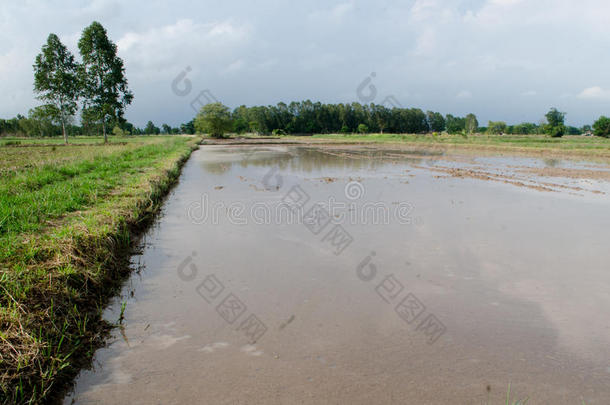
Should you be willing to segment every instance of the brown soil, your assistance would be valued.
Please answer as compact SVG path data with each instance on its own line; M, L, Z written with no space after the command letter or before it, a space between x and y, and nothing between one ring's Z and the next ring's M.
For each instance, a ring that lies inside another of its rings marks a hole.
M610 181L610 171L596 170L580 169L558 168L547 167L543 168L524 168L519 168L518 172L536 175L546 177L559 177L577 179L589 179Z

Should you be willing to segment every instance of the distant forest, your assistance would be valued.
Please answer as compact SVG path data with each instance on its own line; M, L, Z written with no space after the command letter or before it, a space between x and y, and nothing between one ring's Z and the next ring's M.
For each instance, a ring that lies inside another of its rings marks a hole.
M562 124L565 114L553 109L538 123L525 123L509 125L502 121L491 121L485 126L480 126L476 116L472 114L462 117L414 108L388 108L382 105L374 104L364 105L359 103L331 104L324 104L307 100L301 102L279 103L275 106L241 106L230 112L232 132L239 134L245 133L272 134L276 135L289 134L370 133L414 133L446 132L453 134L489 133L494 134L539 134L548 133L549 122L554 121L553 125ZM20 115L11 119L0 119L0 135L45 136L60 136L62 132L61 127L33 109L27 117ZM108 128L113 128L111 132L116 135L167 134L191 134L196 132L193 120L176 127L165 124L158 128L151 120L143 129L123 120L108 123ZM69 135L101 135L102 127L99 121L81 119L81 125L66 125ZM577 135L591 131L591 125L582 127L564 126L560 133L550 135L559 136L566 134Z
M233 132L238 133L286 134L373 133L408 133L412 134L436 132L447 132L451 134L472 133L538 134L545 133L546 127L557 116L562 125L565 114L553 109L540 124L526 123L515 125L507 125L504 121L489 122L487 126L480 126L477 118L473 113L463 117L431 111L426 112L417 108L388 108L383 105L375 104L364 105L359 103L343 104L324 104L307 100L303 102L280 103L275 106L238 107L232 112ZM580 134L591 129L591 125L582 128L565 127L565 134ZM549 114L554 114L548 121Z

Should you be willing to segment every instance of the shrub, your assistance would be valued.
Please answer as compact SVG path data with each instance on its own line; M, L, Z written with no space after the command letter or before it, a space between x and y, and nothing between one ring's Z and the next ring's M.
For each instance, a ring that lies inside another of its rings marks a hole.
M594 134L597 136L606 137L610 137L610 118L603 116L596 121L593 125Z
M491 134L494 134L499 135L505 133L507 129L507 125L506 122L502 121L492 122L494 121L489 121L487 128L487 132Z
M560 124L562 125L553 126L549 124L548 123L545 127L545 129L546 133L550 135L552 137L561 137L566 133L566 129L565 125Z
M112 131L113 135L118 136L124 136L125 134L125 133L119 126L115 126Z
M369 132L369 129L367 125L363 124L359 124L357 128L357 132L361 134L364 134Z

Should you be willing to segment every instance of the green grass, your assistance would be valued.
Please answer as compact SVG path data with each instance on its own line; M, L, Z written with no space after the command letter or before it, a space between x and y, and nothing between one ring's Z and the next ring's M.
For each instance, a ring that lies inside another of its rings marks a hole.
M0 146L16 146L39 145L64 145L63 137L60 136L39 138L25 137L8 136L4 137L0 137ZM168 139L174 136L172 135L155 135L151 136L108 136L108 142L112 144L137 143L141 143L145 138L156 139ZM75 145L103 144L103 136L69 136L68 139L70 145Z
M583 156L605 158L610 158L610 138L577 136L565 136L557 139L546 135L493 135L483 134L463 135L457 134L451 135L446 133L438 134L385 134L316 134L309 136L297 136L293 135L281 136L260 136L253 134L245 134L233 135L229 138L238 139L246 139L250 141L257 139L274 142L288 141L297 143L314 144L393 144L411 147L418 147L482 151L534 154L549 154L563 156Z
M506 398L505 405L524 405L528 402L529 398L527 398L523 400L511 400L511 385L510 382L508 386Z
M45 402L56 395L77 372L82 362L90 357L108 325L101 321L101 311L104 304L128 273L127 253L132 241L132 233L140 229L156 210L161 199L178 174L180 166L196 145L198 138L175 136L171 137L131 137L128 142L100 145L99 141L73 145L40 146L37 141L28 139L30 145L7 146L0 148L0 404Z
M365 135L317 134L310 137L286 136L281 137L282 139L299 140L305 140L347 143L392 143L447 147L499 150L508 150L530 152L548 151L562 153L601 155L610 155L610 139L598 137L566 136L559 138L554 138L544 135L484 135L478 134L466 136L459 135L439 134L435 135L431 134L420 135L414 134L369 134Z

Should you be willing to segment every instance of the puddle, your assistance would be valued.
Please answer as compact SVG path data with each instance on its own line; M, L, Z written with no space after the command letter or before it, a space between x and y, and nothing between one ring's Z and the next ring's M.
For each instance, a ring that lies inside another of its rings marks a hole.
M370 403L504 403L508 383L517 398L530 397L529 403L576 404L606 404L610 396L610 306L609 193L609 183L601 176L589 179L545 176L533 169L608 171L608 165L528 158L453 156L442 154L343 148L206 146L193 154L154 227L148 232L142 252L132 260L143 269L133 276L105 314L109 320L118 320L122 301L127 302L123 327L115 330L107 347L96 351L93 369L81 372L65 404L161 404L212 403L217 404ZM453 176L438 172L439 168L478 172L478 176ZM518 182L545 185L553 191L520 186ZM511 182L487 180L479 174L507 179Z

